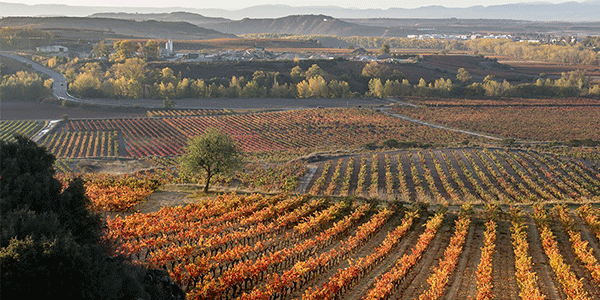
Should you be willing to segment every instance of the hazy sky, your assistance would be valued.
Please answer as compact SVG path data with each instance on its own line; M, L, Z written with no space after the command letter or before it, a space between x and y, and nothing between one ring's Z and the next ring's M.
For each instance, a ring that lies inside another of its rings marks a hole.
M406 0L402 1L392 0L307 0L300 1L294 0L230 0L210 1L206 0L194 1L176 1L154 0L104 0L100 1L86 0L52 0L48 1L32 0L23 0L19 1L11 0L0 0L2 2L6 2L30 4L64 4L76 6L107 6L130 7L173 7L206 8L219 8L233 10L257 5L270 4L284 4L294 6L307 6L316 5L320 6L331 5L353 8L380 8L384 9L392 7L409 8L413 8L432 5L442 5L448 7L466 7L476 5L481 5L485 6L512 3L535 2L545 2L560 3L569 1L567 0L549 0L545 1L533 0L473 0L469 1L465 0Z

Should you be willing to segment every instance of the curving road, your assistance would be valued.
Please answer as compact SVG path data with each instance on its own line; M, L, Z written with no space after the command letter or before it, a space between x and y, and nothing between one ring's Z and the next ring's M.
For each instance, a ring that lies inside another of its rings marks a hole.
M82 99L76 98L68 94L67 87L67 83L65 77L61 74L23 57L7 53L0 52L0 55L13 59L20 62L31 66L31 68L38 72L45 74L52 78L54 82L52 91L53 95L59 99L66 100L83 103L86 103L86 101Z

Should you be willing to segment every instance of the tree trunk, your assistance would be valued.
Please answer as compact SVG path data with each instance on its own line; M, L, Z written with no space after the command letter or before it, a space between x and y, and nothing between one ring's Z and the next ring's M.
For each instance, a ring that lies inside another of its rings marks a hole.
M206 184L205 185L204 189L204 193L208 193L209 186L211 177L211 173L209 172L207 172Z

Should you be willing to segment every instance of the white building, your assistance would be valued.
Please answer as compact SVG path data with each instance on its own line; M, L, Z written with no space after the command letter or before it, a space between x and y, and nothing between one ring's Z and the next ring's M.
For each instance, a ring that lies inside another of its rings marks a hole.
M172 40L168 40L166 43L165 47L168 55L173 55L174 51L173 50L173 42Z
M36 50L40 52L48 52L57 53L64 52L68 52L68 48L64 46L58 45L54 45L50 46L42 46L36 47Z

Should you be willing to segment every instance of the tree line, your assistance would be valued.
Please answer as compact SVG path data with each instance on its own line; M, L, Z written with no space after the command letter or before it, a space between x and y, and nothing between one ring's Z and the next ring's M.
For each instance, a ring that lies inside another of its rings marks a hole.
M531 97L600 96L600 86L591 84L584 71L575 71L563 74L558 80L540 79L533 83L511 84L505 80L501 81L489 75L481 82L473 82L472 77L465 69L458 69L456 78L442 78L429 82L422 79L417 84L411 84L402 73L392 69L384 63L372 62L365 65L359 76L332 76L319 67L316 63L304 70L298 65L285 74L269 71L255 71L251 77L214 78L209 80L184 78L168 67L160 69L150 67L147 62L139 58L129 58L120 63L115 63L106 69L98 62L85 63L77 73L73 70L66 72L71 94L86 98L105 98L136 99L145 98L168 99L193 98L332 98L373 97L378 98L404 96L460 97Z
M379 48L386 44L393 48L424 49L428 49L446 51L467 51L475 53L484 53L488 54L506 56L512 59L540 61L573 64L600 65L600 55L598 52L600 45L596 37L588 37L577 43L568 43L562 40L551 43L513 41L508 39L479 39L462 41L458 40L430 39L402 38L360 37L337 37L342 40L358 47L369 48Z
M576 43L568 37L564 37L544 42L515 41L508 39L484 39L464 40L442 39L426 39L395 37L363 37L359 36L345 37L337 36L336 38L355 47L361 47L367 49L380 49L387 44L390 48L411 49L427 49L441 51L468 51L474 53L484 53L494 55L506 56L512 59L523 60L530 60L561 63L593 65L600 65L600 37L594 36L589 36ZM253 38L274 38L308 40L316 40L322 36L314 35L266 34L249 34L243 36Z
M467 71L462 68L458 70L454 83L451 78L441 78L429 83L421 79L418 84L413 86L405 80L389 80L383 81L378 78L374 78L369 81L369 89L368 96L380 98L387 97L410 96L435 97L453 97L472 98L495 97L534 98L557 97L575 97L579 96L600 97L600 84L591 84L584 71L574 71L562 74L558 80L540 79L533 83L512 84L505 80L501 81L497 80L491 75L486 76L482 82L473 82Z
M51 34L47 32L29 27L12 27L9 26L0 28L0 49L6 50L27 49L33 49L36 47L50 44L53 38Z
M17 71L16 73L2 76L0 83L0 99L5 100L37 100L49 96L51 91L52 83L52 79L48 79L44 80L40 75L34 72L24 71Z

